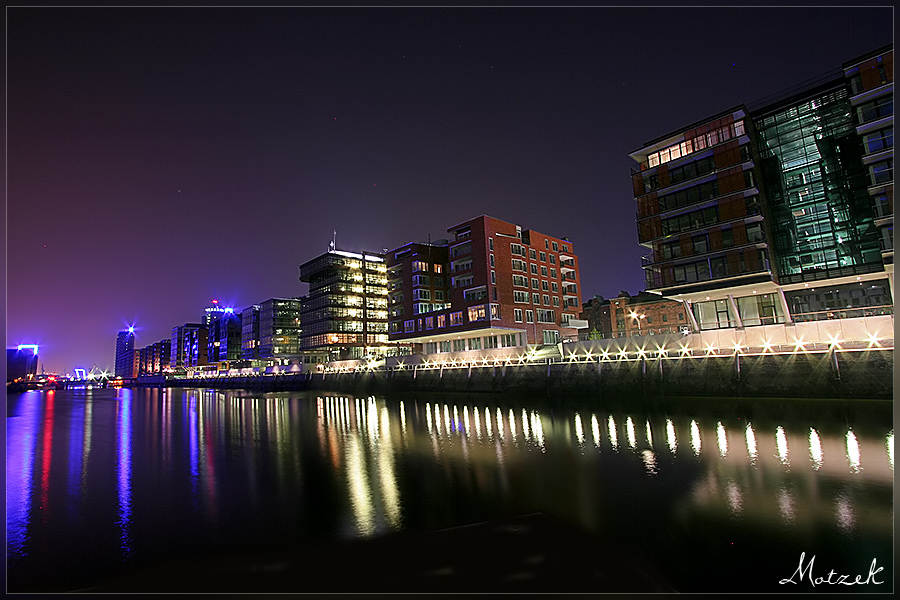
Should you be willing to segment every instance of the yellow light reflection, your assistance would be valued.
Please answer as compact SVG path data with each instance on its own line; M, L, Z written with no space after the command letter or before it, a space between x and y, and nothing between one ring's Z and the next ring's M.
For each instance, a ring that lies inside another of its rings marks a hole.
M475 427L477 439L481 441L481 423L479 409L474 406L473 411L475 422Z
M426 409L426 422L429 434L433 433L432 428L432 423L431 410L430 405L426 403L425 407Z
M847 455L851 472L859 472L861 468L860 463L860 450L857 438L852 430L848 430L846 437L846 441Z
M348 488L351 504L358 531L365 536L371 535L375 532L374 509L364 455L357 436L349 436L346 442L346 456Z
M886 446L890 469L893 471L894 469L894 437L893 430L891 430L886 438L885 442Z
M611 444L614 450L618 450L618 445L616 429L616 424L611 414L608 418L608 429L610 437Z
M642 459L644 463L646 469L649 475L656 475L658 472L657 466L657 462L655 454L652 450L644 450L642 453Z
M652 450L653 447L653 442L650 423L649 424L649 420L647 420L646 423L646 437L648 445Z
M786 523L790 524L794 522L796 514L795 507L795 503L793 495L787 488L781 488L778 493L777 498L780 514L782 518Z
M539 413L535 412L532 412L533 421L532 422L532 430L535 434L535 438L542 451L545 451L545 441L543 431L542 422Z
M485 424L487 436L490 438L492 437L492 430L491 415L488 409L485 407L484 412Z
M600 433L598 420L595 414L592 414L591 419L592 430L593 438L595 446L599 449L600 447Z
M584 438L581 418L579 413L575 412L574 418L575 434L579 444L584 444Z
M809 445L810 457L814 471L820 469L823 463L823 452L819 434L812 426L809 433Z
M631 417L627 415L626 422L626 429L628 444L632 450L636 449L636 437L634 425Z
M526 412L523 408L522 415L522 420L523 434L526 440L529 440L531 437L529 432L528 421L528 417Z
M789 450L787 444L786 434L783 427L779 426L776 431L776 442L778 455L779 459L783 465L788 466L790 465L789 454Z
M667 443L670 450L673 455L676 453L677 445L677 440L675 432L674 425L671 419L667 419L666 427L667 437Z
M470 436L470 424L468 406L464 406L463 412L464 426L466 433L467 437Z
M445 433L449 436L451 432L449 409L445 403L443 412L444 418L444 429Z
M499 406L496 410L496 417L498 434L501 441L503 440L504 436L504 428L502 412Z
M734 479L729 479L726 489L726 495L731 513L735 516L739 516L742 510L743 502L743 496L740 488Z
M693 451L695 455L699 456L701 449L701 443L699 427L695 420L692 420L691 425L691 442Z
M515 417L514 413L512 409L510 409L508 417L510 426L511 436L513 439L513 441L516 441L517 434Z
M753 430L752 425L748 422L745 432L746 443L749 456L751 463L755 465L758 455L757 444L755 434Z
M726 458L727 454L728 447L727 440L727 435L723 425L720 420L717 425L717 438L719 451L721 458Z

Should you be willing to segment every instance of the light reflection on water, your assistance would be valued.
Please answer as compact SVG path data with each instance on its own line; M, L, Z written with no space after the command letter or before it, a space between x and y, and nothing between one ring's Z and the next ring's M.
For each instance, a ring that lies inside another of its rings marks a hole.
M534 507L545 501L559 507L559 498L582 497L590 505L601 505L600 499L633 493L665 505L676 503L689 514L726 514L729 518L790 527L829 527L848 535L891 526L891 507L872 503L857 490L873 486L893 487L893 430L867 435L846 426L842 430L761 420L752 425L724 415L715 418L604 411L547 411L531 407L518 409L493 403L390 401L376 397L318 396L255 396L194 390L122 390L111 397L31 392L13 400L16 408L7 419L7 557L25 560L44 542L59 534L84 537L85 545L111 542L92 541L91 525L72 533L73 521L114 523L121 561L163 542L148 536L171 525L149 522L151 515L174 515L202 531L250 530L295 521L322 488L335 494L315 505L342 514L338 530L366 537L410 527L434 506L452 507L445 495L459 499L476 490L487 506ZM632 469L646 482L636 486L612 486L603 478ZM800 444L808 438L810 461L790 460L788 444ZM653 451L653 427L664 429L667 451ZM324 460L324 471L306 475L311 453ZM619 448L618 423L622 423L630 452L609 453ZM694 492L654 494L675 477L676 489ZM693 453L678 455L678 437L689 439ZM565 473L557 486L539 485L540 478ZM576 445L577 472L563 460ZM635 423L645 419L645 438L639 442ZM98 501L106 496L114 500L114 515ZM113 489L108 489L104 472L115 473ZM701 453L704 439L719 451ZM743 429L747 454L738 439L731 439ZM816 485L794 485L813 477ZM601 421L607 422L608 438L601 431Z

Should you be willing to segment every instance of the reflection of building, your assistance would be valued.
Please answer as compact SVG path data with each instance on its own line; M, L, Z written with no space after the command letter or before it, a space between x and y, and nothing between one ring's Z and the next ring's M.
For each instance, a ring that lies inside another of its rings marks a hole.
M135 338L133 328L118 332L116 343L115 366L115 376L127 379L134 378L137 374L139 359L135 352L134 346Z
M14 349L7 348L7 382L23 379L31 379L36 375L38 359L37 350L37 346L22 345Z
M683 303L667 299L656 294L641 292L634 297L623 291L618 297L610 300L595 298L583 309L582 318L588 321L589 325L581 334L584 339L596 339L677 333L690 328L690 323L686 316Z
M302 323L301 346L302 350L326 351L332 360L358 359L367 356L383 356L393 354L397 349L388 342L387 325L387 281L383 254L355 253L332 249L324 254L300 266L300 280L309 284L309 291L302 308Z
M423 344L425 354L520 347L537 344L555 344L563 337L575 337L576 330L567 326L570 319L576 319L581 309L578 274L578 260L570 240L553 237L487 216L481 216L447 229L455 238L431 244L411 243L393 250L388 256L390 287L390 335L392 340Z
M630 155L639 165L632 174L640 243L653 251L644 260L648 289L687 303L694 329L716 329L820 319L831 316L862 316L892 310L892 73L891 49L846 65L844 72L752 110L739 106L652 141ZM835 311L856 311L835 315Z

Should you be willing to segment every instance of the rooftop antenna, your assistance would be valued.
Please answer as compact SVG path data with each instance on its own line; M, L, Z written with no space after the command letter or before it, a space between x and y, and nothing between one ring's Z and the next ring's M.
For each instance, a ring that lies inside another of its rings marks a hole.
M336 230L334 230L333 233L333 239L331 243L330 244L330 251L334 251L336 247Z

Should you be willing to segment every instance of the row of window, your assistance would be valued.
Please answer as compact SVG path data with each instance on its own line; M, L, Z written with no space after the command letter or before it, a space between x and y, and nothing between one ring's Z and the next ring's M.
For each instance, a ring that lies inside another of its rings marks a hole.
M718 144L745 134L744 122L741 120L671 146L648 156L648 164L651 168Z
M428 316L404 321L403 333L413 333L417 331L423 331L446 328L448 321L450 326L458 326L463 324L464 311L456 311L451 313ZM483 304L469 307L465 313L469 323L488 320L488 309L491 320L500 320L500 304ZM390 323L390 332L395 333L399 332L399 322L395 321Z
M430 354L454 352L461 352L469 350L474 350L504 348L508 348L521 346L521 334L505 334L498 336L487 336L462 339L448 340L437 342L429 342L425 344L425 353Z

